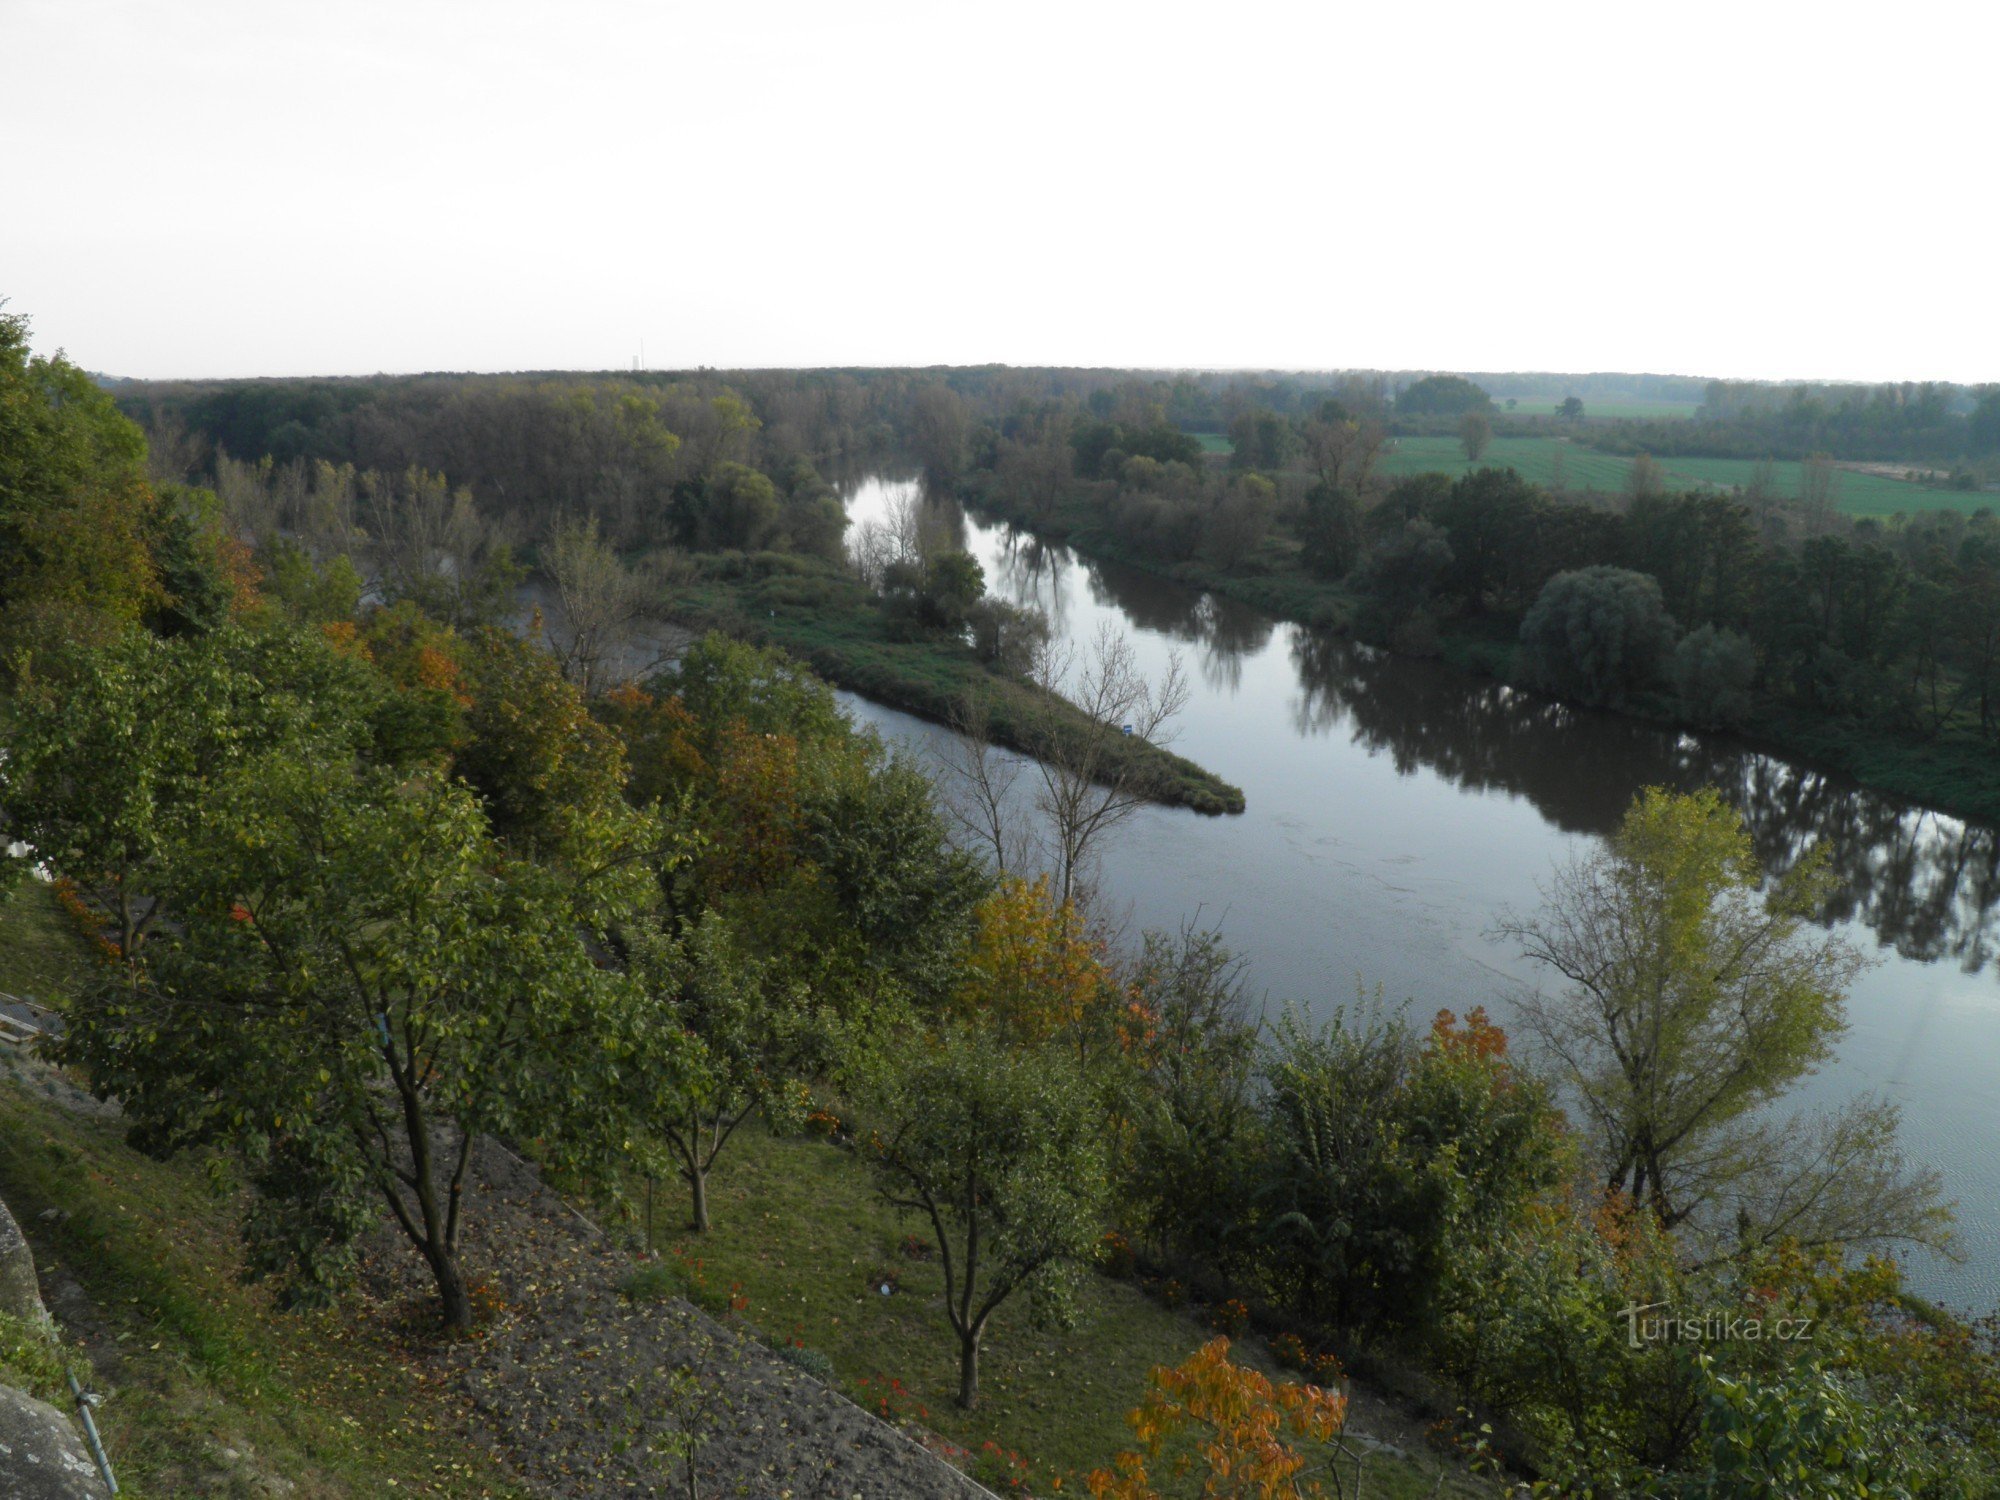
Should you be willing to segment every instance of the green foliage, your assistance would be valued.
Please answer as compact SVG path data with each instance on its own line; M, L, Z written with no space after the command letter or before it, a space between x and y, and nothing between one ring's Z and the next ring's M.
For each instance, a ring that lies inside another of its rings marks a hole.
M1453 375L1433 375L1416 381L1397 394L1396 410L1399 415L1459 417L1471 413L1483 413L1492 409L1491 397L1484 389L1461 377Z
M803 745L816 745L846 737L847 726L826 684L786 652L737 641L713 631L692 645L655 683L658 690L680 697L701 733L701 749L711 750L722 727L737 723L753 734L788 736Z
M1149 931L1123 980L1147 1030L1132 1058L1139 1076L1132 1103L1132 1139L1120 1182L1122 1211L1158 1252L1177 1262L1200 1262L1233 1272L1247 1265L1255 1220L1250 1165L1262 1157L1263 1141L1256 1095L1257 1030L1243 997L1241 964L1222 945L1217 934L1187 927L1175 935Z
M1747 638L1736 632L1706 623L1683 637L1674 649L1668 672L1683 714L1695 724L1711 728L1741 725L1750 716L1756 667L1755 648Z
M0 1386L12 1387L38 1399L68 1407L69 1399L67 1381L72 1373L88 1385L89 1361L61 1347L51 1327L0 1311Z
M1110 1190L1099 1097L1069 1048L1060 1044L1037 1050L997 1048L976 1033L953 1029L934 1041L898 1048L899 1056L878 1056L864 1074L865 1148L886 1201L928 1227L938 1247L946 1284L946 1313L961 1346L960 1404L970 1407L977 1397L980 1341L994 1312L1019 1290L1030 1289L1051 1316L1066 1316L1076 1273L1096 1243Z
M1261 1274L1288 1305L1346 1329L1423 1326L1469 1264L1472 1251L1502 1229L1528 1200L1554 1183L1560 1159L1555 1112L1542 1088L1510 1067L1481 1015L1464 1035L1442 1018L1429 1040L1420 1040L1399 1020L1374 1018L1355 1024L1342 1011L1320 1032L1307 1031L1290 1011L1279 1022L1261 1067L1269 1143L1258 1181Z
M1558 574L1549 580L1522 622L1520 662L1529 685L1590 706L1617 706L1656 680L1674 640L1674 623L1664 610L1657 581L1645 575L1602 565Z
M29 608L99 615L129 622L163 601L157 569L146 544L153 503L145 481L143 437L92 379L61 356L34 356L29 352L27 319L0 311L0 607L16 625Z

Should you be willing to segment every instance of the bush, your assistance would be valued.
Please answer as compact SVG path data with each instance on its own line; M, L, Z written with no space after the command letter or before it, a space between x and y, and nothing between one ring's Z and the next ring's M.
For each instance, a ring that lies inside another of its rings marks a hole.
M1676 630L1655 580L1647 575L1616 567L1596 566L1557 574L1548 581L1522 623L1520 660L1528 685L1590 706L1620 706L1632 691L1650 685L1657 677Z

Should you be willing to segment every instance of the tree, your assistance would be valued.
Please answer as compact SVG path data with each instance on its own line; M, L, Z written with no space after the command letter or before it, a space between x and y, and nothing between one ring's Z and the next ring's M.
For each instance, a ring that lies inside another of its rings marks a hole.
M1160 747L1171 742L1171 724L1187 704L1190 692L1178 654L1170 654L1157 681L1145 676L1131 642L1106 624L1083 656L1068 648L1045 651L1034 674L1049 706L1063 699L1083 716L1081 725L1050 707L1032 733L1035 804L1042 818L1046 860L1053 877L1053 896L1061 906L1087 906L1102 843L1149 801L1150 785L1145 762L1127 753L1126 738L1135 737Z
M1398 415L1457 417L1468 413L1490 411L1492 403L1490 395L1475 383L1454 375L1434 375L1416 381L1397 395L1395 404Z
M1016 875L1002 875L993 891L978 906L963 979L950 1000L952 1009L995 1039L1031 1047L1064 1042L1086 1056L1092 1042L1105 1039L1118 997L1100 945L1088 936L1076 914L1054 905L1045 875L1030 882Z
M1581 422L1585 414L1585 406L1581 398L1572 395L1565 398L1556 408L1556 414L1561 420L1571 423Z
M1625 489L1628 497L1636 501L1663 494L1667 486L1666 472L1661 464L1649 454L1643 452L1634 456L1626 475Z
M1218 498L1205 524L1202 544L1205 553L1226 570L1233 569L1266 538L1276 507L1277 491L1271 481L1260 474L1248 473L1236 476Z
M980 1346L994 1312L1024 1287L1040 1295L1042 1309L1062 1315L1070 1277L1098 1239L1109 1190L1102 1116L1097 1094L1071 1052L1062 1046L1020 1050L997 1047L982 1034L952 1029L933 1042L899 1043L900 1056L876 1059L864 1085L865 1148L886 1202L928 1224L943 1266L946 1314L960 1347L960 1405L970 1407L978 1400Z
M1202 1480L1201 1495L1232 1500L1323 1500L1329 1490L1308 1474L1312 1452L1336 1441L1344 1425L1348 1402L1341 1393L1294 1383L1280 1384L1229 1359L1229 1340L1217 1337L1176 1367L1155 1367L1148 1379L1153 1388L1127 1419L1141 1447L1118 1455L1111 1468L1092 1471L1084 1481L1091 1500L1161 1500L1164 1492L1148 1471L1148 1464L1174 1475L1199 1474Z
M1151 931L1118 973L1141 1033L1129 1054L1140 1079L1133 1095L1132 1138L1120 1191L1129 1211L1160 1254L1227 1270L1243 1248L1254 1216L1247 1165L1259 1159L1262 1144L1256 1106L1257 1023L1244 997L1244 964L1223 946L1218 935L1187 924L1175 933Z
M1707 624L1683 637L1672 653L1669 674L1684 713L1698 725L1711 728L1740 725L1748 718L1753 704L1751 692L1756 670L1755 648L1747 637L1731 630Z
M1651 577L1624 569L1600 565L1555 575L1546 585L1523 620L1520 633L1522 666L1530 686L1591 706L1615 706L1656 677L1673 640L1674 625L1663 606L1658 585Z
M311 1292L342 1270L369 1197L385 1207L430 1268L447 1325L468 1327L473 1311L459 1255L473 1142L484 1132L536 1137L551 1156L601 1157L623 1131L602 1100L598 1038L622 1010L586 946L576 889L539 866L512 859L491 839L477 797L432 769L410 777L305 755L277 754L221 779L174 871L176 929L150 946L143 984L134 992L103 992L71 1011L63 1055L86 1068L99 1094L119 1099L139 1145L163 1153L203 1143L236 1143L260 1159L258 1211L251 1217L253 1264Z
M653 613L658 602L656 585L628 566L600 536L597 518L559 517L552 529L542 561L561 608L560 630L550 640L563 674L587 697L620 681L641 675L654 664L617 660L630 653L633 630Z
M1476 464L1487 449L1492 439L1492 427L1490 419L1482 412L1468 412L1461 421L1460 430L1461 444L1468 462Z
M1276 1027L1261 1063L1267 1139L1255 1183L1263 1278L1291 1307L1342 1328L1425 1327L1433 1310L1472 1269L1472 1251L1506 1229L1527 1201L1558 1179L1557 1119L1541 1086L1507 1062L1505 1037L1477 1010L1463 1023L1444 1011L1424 1038L1396 1018L1353 1020L1343 1011L1321 1030L1308 1030L1290 1013Z
M972 417L964 401L945 384L930 382L921 386L913 397L910 419L911 441L915 456L932 482L943 484L955 479L964 465Z
M1607 1188L1645 1207L1666 1227L1702 1227L1725 1244L1783 1233L1808 1244L1900 1237L1934 1241L1944 1227L1932 1180L1903 1172L1893 1149L1893 1115L1864 1105L1829 1123L1772 1122L1764 1111L1827 1058L1842 1028L1844 993L1865 962L1844 939L1810 929L1833 882L1823 850L1817 848L1775 879L1768 892L1742 821L1712 787L1684 795L1649 787L1638 796L1606 847L1557 871L1536 916L1507 915L1496 930L1565 982L1561 992L1524 996L1519 1012L1553 1060L1593 1131Z
M1799 502L1806 521L1807 535L1815 537L1824 535L1831 526L1839 491L1839 469L1828 454L1817 452L1808 455L1801 465L1800 474Z
M710 1227L708 1176L739 1126L761 1106L783 1109L792 1102L817 1049L816 1019L804 989L737 951L726 922L709 912L682 933L656 931L634 937L631 968L638 1011L624 1030L637 1042L623 1069L629 1116L665 1146L672 1168L689 1187L691 1229L705 1234Z
M1353 569L1359 557L1361 545L1360 505L1354 491L1321 481L1307 491L1299 527L1304 562L1320 577L1341 578Z
M160 580L147 546L146 527L154 502L146 480L144 438L95 381L61 356L31 356L26 318L0 312L0 615L11 626L25 627L31 615L52 609L72 618L79 611L120 622L132 622L161 599ZM74 636L74 627L57 627L64 636Z
M105 918L120 960L134 964L169 907L176 862L209 817L212 786L246 760L282 745L316 744L331 753L359 751L370 735L369 714L381 691L355 664L337 657L316 634L280 632L259 636L232 630L172 644L133 631L106 645L45 653L19 685L5 776L12 836L26 841Z
M375 585L386 600L411 600L426 613L454 628L495 623L509 616L523 573L499 527L478 507L469 488L452 489L443 475L412 466L398 479L372 472L361 477L370 524Z

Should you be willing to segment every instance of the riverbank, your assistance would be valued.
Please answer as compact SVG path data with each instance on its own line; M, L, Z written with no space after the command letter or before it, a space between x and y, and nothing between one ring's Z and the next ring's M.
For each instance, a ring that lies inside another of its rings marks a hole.
M1088 733L1088 721L1072 704L980 661L970 648L957 640L897 640L867 589L843 568L793 554L704 554L693 559L698 576L679 593L678 618L697 628L712 628L760 644L783 646L835 685L935 723L946 723L970 695L984 700L994 742L1030 754L1037 736L1051 725L1054 733ZM1240 814L1246 806L1243 791L1195 763L1135 736L1117 740L1111 752L1121 763L1138 762L1151 800L1209 815Z
M1611 712L1665 729L1734 739L1759 752L1772 753L1852 778L1863 786L1970 820L2000 823L2000 755L1976 737L1958 730L1920 741L1850 722L1808 716L1776 705L1762 704L1736 731L1703 729L1684 720L1668 696L1652 693ZM960 497L967 506L1096 560L1114 563L1242 603L1283 620L1360 639L1387 650L1386 644L1357 633L1360 597L1344 583L1316 577L1303 567L1296 542L1274 534L1235 571L1200 561L1166 563L1143 554L1099 522L1099 511L1089 496L1070 491L1047 519L1032 520L973 479L961 485ZM1436 634L1437 658L1475 676L1517 685L1517 621L1490 617L1475 624L1446 621Z

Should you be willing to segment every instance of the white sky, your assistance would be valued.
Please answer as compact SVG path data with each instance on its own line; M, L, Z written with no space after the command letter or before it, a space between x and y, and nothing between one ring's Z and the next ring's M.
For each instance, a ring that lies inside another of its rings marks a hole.
M971 363L1666 371L1762 377L2000 379L2000 210L1995 206L2000 8L1988 3L1480 3L970 4L387 0L0 0L0 296L34 320L36 344L104 372L143 376L618 367L649 366Z

